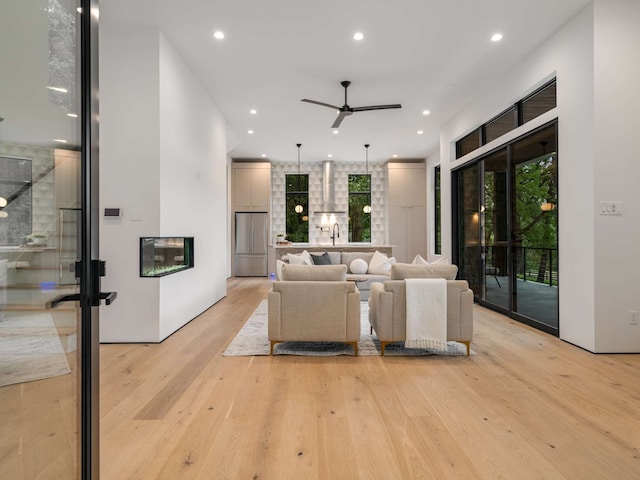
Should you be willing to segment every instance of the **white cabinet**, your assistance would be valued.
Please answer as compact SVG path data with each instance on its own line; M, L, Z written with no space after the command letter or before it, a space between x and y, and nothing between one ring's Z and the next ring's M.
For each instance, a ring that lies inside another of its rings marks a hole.
M271 170L269 163L247 162L247 163L233 163L233 187L234 211L269 211L270 204Z
M67 150L56 149L54 153L55 155L55 171L54 175L55 181L55 191L57 208L81 208L81 189L80 185L81 171L81 161L80 152Z
M418 253L426 258L427 251L426 204L426 172L424 163L410 163L390 162L387 166L388 181L389 237L389 243L395 245L394 254L398 262L410 262Z

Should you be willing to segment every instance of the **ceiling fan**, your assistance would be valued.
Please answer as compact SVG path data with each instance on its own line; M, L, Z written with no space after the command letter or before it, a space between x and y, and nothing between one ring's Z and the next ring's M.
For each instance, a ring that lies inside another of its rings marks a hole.
M342 81L341 84L344 88L345 92L344 93L345 100L344 101L344 105L340 107L322 102L306 99L302 99L301 101L331 108L338 111L338 116L330 128L338 128L346 116L349 116L356 112L373 110L390 109L401 108L401 104L378 105L358 107L350 107L347 102L347 89L351 83L350 81Z

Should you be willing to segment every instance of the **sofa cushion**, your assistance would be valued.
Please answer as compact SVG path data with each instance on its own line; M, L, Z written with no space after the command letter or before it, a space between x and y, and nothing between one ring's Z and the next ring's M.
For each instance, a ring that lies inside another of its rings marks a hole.
M281 276L283 281L345 281L347 270L345 265L320 265L316 266L288 264L282 264Z
M368 265L366 261L362 259L358 258L356 258L350 263L349 267L349 271L353 273L354 274L366 274L368 269Z
M391 267L395 262L395 258L393 257L389 258L384 254L376 250L373 255L369 263L368 273L385 275L390 273Z
M316 265L331 265L332 263L328 253L324 252L323 254L317 254L311 253L311 258L315 266Z
M391 280L403 280L409 278L443 278L447 280L455 280L457 273L457 266L453 265L431 264L427 265L409 264L403 264L397 263L391 266Z
M345 265L349 266L353 260L358 259L362 259L367 262L367 266L368 265L375 252L342 252L341 257L341 263ZM352 273L354 272L349 272Z
M290 264L297 265L313 265L314 263L310 255L305 249L302 253L298 254L291 254L293 253L288 254L288 260Z

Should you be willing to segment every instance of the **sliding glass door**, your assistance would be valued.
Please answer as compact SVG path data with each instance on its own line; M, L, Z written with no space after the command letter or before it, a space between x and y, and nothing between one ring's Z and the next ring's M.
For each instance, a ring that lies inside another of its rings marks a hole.
M512 199L513 212L512 249L514 272L512 311L532 321L543 330L558 332L558 247L557 154L556 125L516 142L511 147L513 184Z
M459 267L459 277L468 280L480 303L507 314L523 322L557 335L559 330L558 309L558 246L557 123L552 123L506 145L453 172L454 199L456 203L453 236L458 240L454 258Z
M508 165L508 152L506 147L486 157L480 164L483 168L483 186L482 203L480 207L483 231L483 267L481 271L483 276L483 300L507 310L510 308L509 282L511 268L509 253L509 210L508 185L509 176Z

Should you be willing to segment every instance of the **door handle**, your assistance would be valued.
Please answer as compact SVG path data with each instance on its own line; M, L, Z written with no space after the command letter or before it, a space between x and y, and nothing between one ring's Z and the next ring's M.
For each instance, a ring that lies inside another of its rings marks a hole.
M91 306L99 306L104 299L106 305L111 305L117 297L117 292L100 292L100 277L106 276L106 262L99 260L91 260L90 265L91 274L93 282L89 295L91 299ZM47 309L53 309L65 302L72 302L81 301L81 297L79 293L67 294L61 295L47 302L45 305ZM78 260L72 268L76 271L76 277L80 276L82 269L82 262Z
M76 301L80 301L80 294L68 294L66 295L61 295L49 301L45 304L46 309L52 309L58 307L61 303Z
M68 294L64 295L61 295L49 301L45 305L46 309L52 309L57 307L61 304L67 302L75 302L80 301L80 294ZM99 297L100 300L105 300L105 304L109 305L114 302L117 297L117 292L100 292Z

